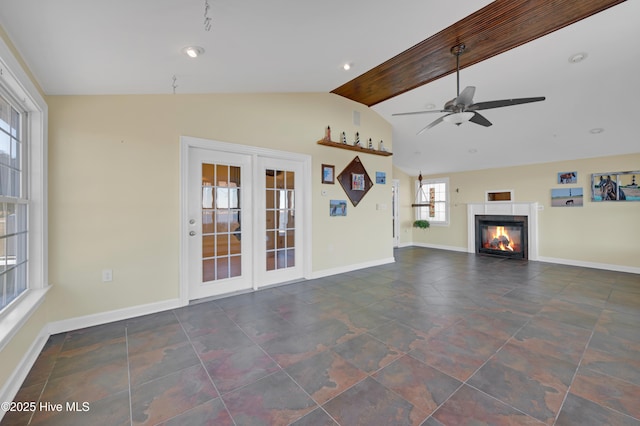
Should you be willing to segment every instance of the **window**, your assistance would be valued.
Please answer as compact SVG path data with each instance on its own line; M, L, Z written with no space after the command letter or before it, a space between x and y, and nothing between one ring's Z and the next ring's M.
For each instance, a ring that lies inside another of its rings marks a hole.
M48 289L47 258L47 206L46 202L47 186L46 178L47 174L47 106L43 97L2 38L0 36L0 351L6 345L42 302Z
M0 91L0 310L5 308L27 289L27 202L23 188L23 170L22 139L23 133L21 126L23 116Z
M416 180L416 204L431 204L427 206L416 207L416 220L428 220L433 225L449 225L449 199L448 194L449 178L436 179L422 180L422 187Z

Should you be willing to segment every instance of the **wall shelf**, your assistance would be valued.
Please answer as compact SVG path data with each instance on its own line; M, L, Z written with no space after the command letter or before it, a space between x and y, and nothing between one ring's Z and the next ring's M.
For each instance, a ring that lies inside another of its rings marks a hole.
M338 142L328 141L323 139L316 142L321 145L344 149L364 153L366 153L383 156L390 156L393 154L390 152L374 150L362 147L340 143Z

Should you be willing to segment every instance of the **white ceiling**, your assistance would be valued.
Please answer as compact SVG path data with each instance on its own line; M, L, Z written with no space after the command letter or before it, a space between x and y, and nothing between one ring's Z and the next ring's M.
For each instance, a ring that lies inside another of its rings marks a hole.
M307 0L209 0L212 31L205 31L204 0L0 0L0 24L6 31L46 94L145 94L172 93L175 74L178 93L295 92L328 92L490 3L486 0L457 2L440 0L397 0L393 2L326 0L322 2ZM392 117L392 113L422 110L432 103L438 110L457 94L454 74L372 107L393 125L393 164L408 172L430 174L640 152L633 112L640 92L640 0L628 1L537 40L461 71L461 87L475 85L475 102L511 98L547 96L544 102L483 111L483 115L495 124L487 128L469 122L459 126L443 123L416 137L416 133L439 114ZM202 46L206 53L194 61L180 52L189 45ZM576 65L569 62L570 55L585 51L589 57ZM341 68L345 61L354 64L348 73ZM604 128L601 134L589 133L593 128Z

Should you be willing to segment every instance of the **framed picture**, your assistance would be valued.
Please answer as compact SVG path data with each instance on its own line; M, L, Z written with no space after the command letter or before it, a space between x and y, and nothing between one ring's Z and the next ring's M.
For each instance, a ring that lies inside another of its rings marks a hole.
M336 178L344 190L344 191L355 208L372 187L374 184L370 178L364 166L357 155Z
M351 173L351 189L354 191L364 191L365 189L365 181L364 174L358 173Z
M325 184L334 184L335 169L333 165L330 165L322 164L322 183Z
M559 172L557 175L557 183L560 184L576 184L577 182L577 171L572 171L574 172Z
M347 214L347 205L346 200L330 200L330 216L346 216Z
M596 173L592 174L591 183L592 197L592 201L596 202L607 201L640 201L640 189L636 181L637 176L640 175L640 171L626 171L624 172L618 172Z
M583 207L583 187L578 188L567 188L551 189L551 207Z
M376 184L386 184L386 173L384 172L376 172Z

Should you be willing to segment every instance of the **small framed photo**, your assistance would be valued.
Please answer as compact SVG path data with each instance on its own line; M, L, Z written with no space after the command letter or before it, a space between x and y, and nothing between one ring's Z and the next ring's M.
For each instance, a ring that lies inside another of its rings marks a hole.
M386 173L384 172L376 172L376 184L386 184Z
M335 166L331 165L322 164L322 183L325 184L334 184L335 180Z
M576 170L572 172L559 172L557 175L557 183L560 184L576 184L577 182L577 178L578 174Z
M565 188L551 189L551 207L583 207L583 188L581 187L578 188L572 187L570 188Z
M364 174L356 173L351 173L351 189L355 191L364 191L365 189L365 179Z
M347 214L347 205L346 200L330 200L330 216L346 216Z

